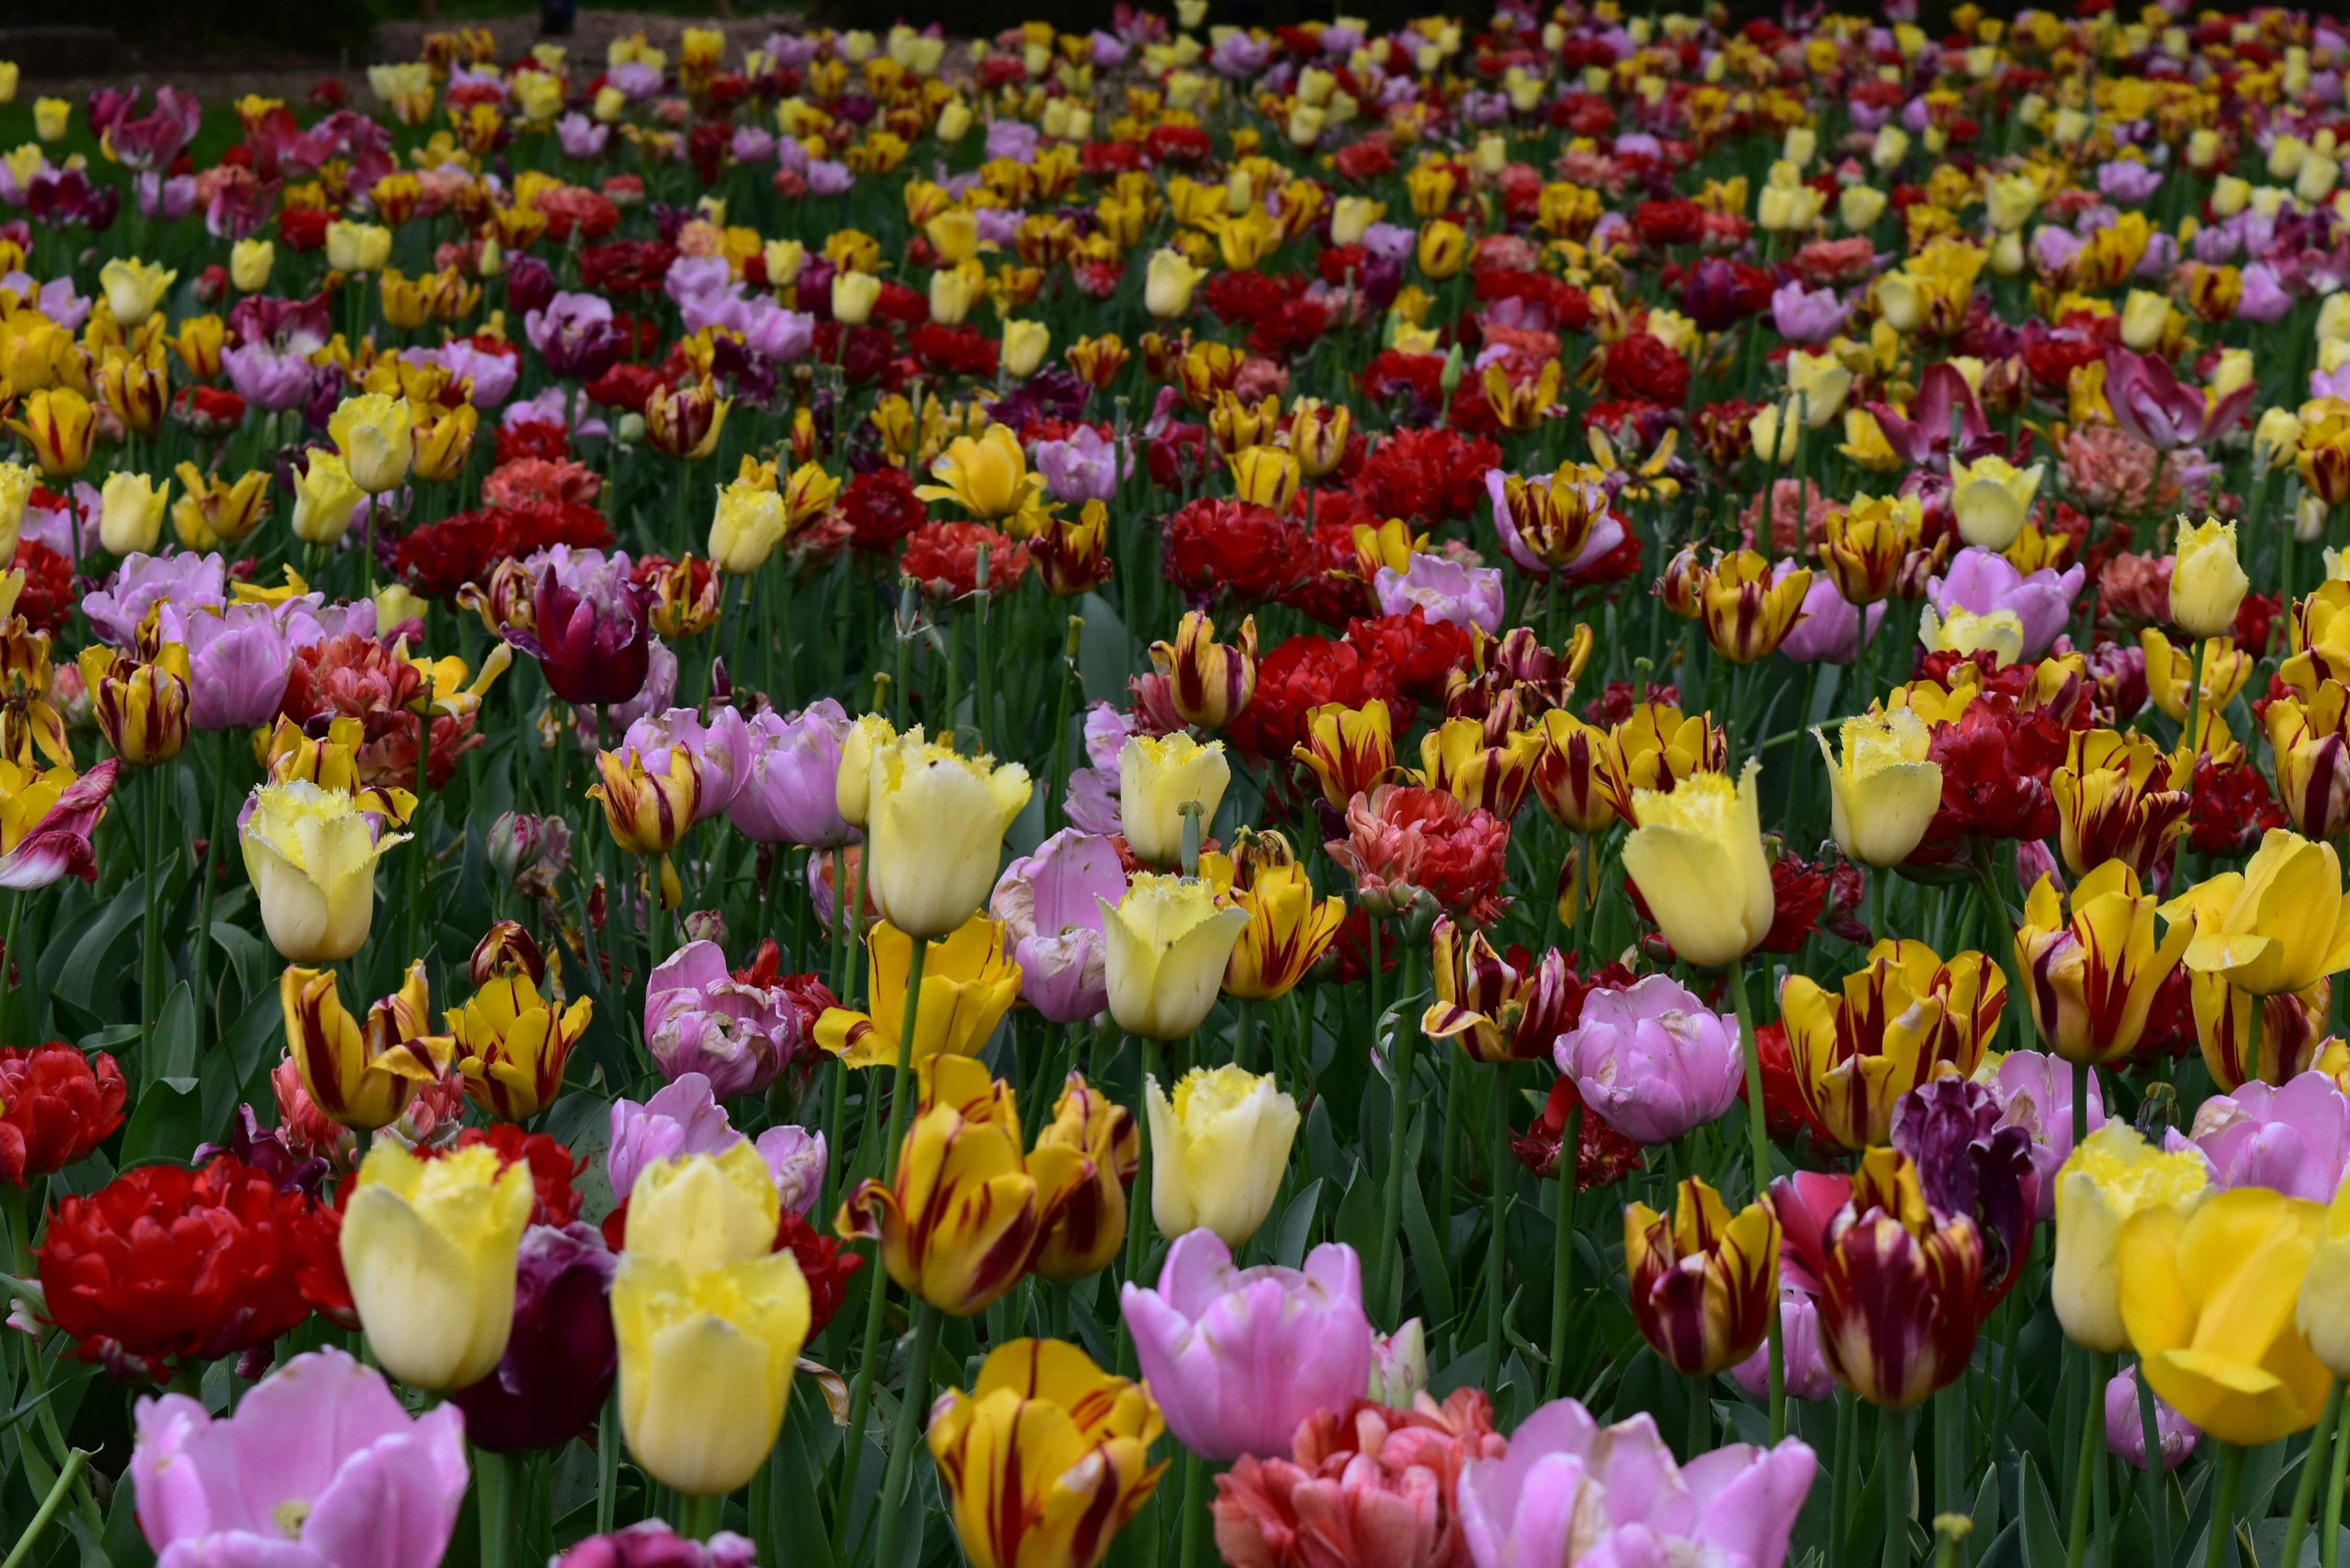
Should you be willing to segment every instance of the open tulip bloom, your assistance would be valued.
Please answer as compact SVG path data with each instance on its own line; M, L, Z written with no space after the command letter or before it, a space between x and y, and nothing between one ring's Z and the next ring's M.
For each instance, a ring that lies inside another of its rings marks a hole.
M573 1553L588 1568L1762 1568L2066 1560L2074 1568L2338 1555L2350 1364L2350 32L2331 6L1754 9L1520 5L1280 23L1190 0L1086 15L700 26L653 16L589 49L451 26L279 101L0 65L0 1557L21 1568L143 1536L165 1568L512 1568Z

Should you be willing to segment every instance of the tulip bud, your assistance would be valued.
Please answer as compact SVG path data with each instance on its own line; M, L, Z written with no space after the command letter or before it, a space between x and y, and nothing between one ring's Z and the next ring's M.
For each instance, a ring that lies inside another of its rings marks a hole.
M2250 583L2236 556L2236 525L2209 516L2201 525L2190 524L2181 516L2169 588L2170 619L2182 630L2198 639L2220 637L2231 630Z

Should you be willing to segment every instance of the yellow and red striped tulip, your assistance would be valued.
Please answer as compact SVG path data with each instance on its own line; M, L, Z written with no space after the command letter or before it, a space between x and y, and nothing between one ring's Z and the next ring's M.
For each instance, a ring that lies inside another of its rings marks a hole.
M411 963L400 991L369 1005L362 1025L344 1010L335 972L289 966L281 976L281 999L287 1048L305 1092L323 1115L340 1125L368 1131L394 1123L421 1087L442 1081L450 1071L455 1043L452 1034L430 1034L430 1000L424 962Z
M545 1000L526 972L492 980L461 1008L445 1014L455 1041L467 1096L490 1116L507 1122L525 1122L552 1102L560 1092L567 1059L592 1020L593 1002L584 997L564 1008L558 1001Z
M1889 1142L1895 1105L1902 1096L1940 1075L1972 1074L1996 1028L2008 996L2005 979L1999 966L1980 951L1960 952L1946 963L1921 941L1887 940L1871 948L1867 968L1847 974L1838 995L1800 974L1788 977L1781 993L1782 1011L1799 1090L1833 1137L1846 1148L1861 1149Z
M1309 710L1305 742L1293 747L1293 756L1314 772L1331 807L1343 812L1356 795L1366 793L1386 780L1396 765L1391 715L1386 700L1372 697L1357 710L1335 702Z
M1675 1211L1669 1218L1636 1200L1624 1213L1625 1263L1633 1314L1644 1338L1670 1366L1689 1376L1710 1378L1745 1359L1762 1342L1777 1303L1782 1227L1770 1202L1760 1198L1733 1216L1716 1189L1697 1178L1680 1181Z
M1222 729L1246 709L1253 695L1258 675L1257 634L1253 615L1244 618L1235 645L1216 643L1214 622L1204 613L1195 610L1185 613L1175 643L1153 642L1149 652L1155 666L1169 680L1172 705L1186 722L1205 729Z
M2156 994L2189 945L2189 927L2175 920L2158 943L2156 935L2157 899L2142 893L2138 877L2126 860L2116 858L2101 863L2074 887L2068 900L2057 891L2054 875L2043 875L2028 897L2022 923L2016 932L2016 955L2034 1023L2049 1050L2071 1063L2103 1064L2125 1056L2137 1047Z

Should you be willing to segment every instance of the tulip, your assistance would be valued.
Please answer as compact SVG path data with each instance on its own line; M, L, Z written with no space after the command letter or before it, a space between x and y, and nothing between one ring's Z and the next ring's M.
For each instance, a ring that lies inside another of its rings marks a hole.
M647 395L643 410L647 443L656 452L690 462L706 459L714 452L732 400L719 398L712 382L705 379L671 389L657 387Z
M1636 790L1630 816L1638 823L1622 850L1624 865L1670 944L1684 961L1704 968L1739 962L1768 932L1775 918L1776 900L1761 839L1757 797L1758 763L1750 761L1737 786L1719 773L1690 776L1669 794L1645 788Z
M2035 1026L2051 1051L2065 1061L2095 1064L2116 1061L2137 1048L2156 994L2189 947L2189 928L2175 920L2159 944L2155 936L2156 898L2142 894L2137 874L2125 860L2113 859L2097 866L2071 891L2069 919L2053 875L2043 875L2027 899L2023 920L2016 934L2017 958Z
M1565 464L1545 478L1528 480L1494 472L1487 474L1487 489L1493 504L1493 518L1507 555L1529 570L1544 574L1569 567L1581 560L1601 525L1609 519L1610 496L1605 482L1605 471L1593 465Z
M126 332L136 328L151 315L179 275L172 270L134 258L112 258L100 269L99 281L110 313Z
M1821 1351L1818 1310L1814 1297L1806 1291L1783 1285L1780 1293L1783 1389L1788 1398L1815 1401L1832 1397L1838 1385ZM1768 1345L1763 1344L1731 1370L1734 1378L1750 1396L1767 1401L1771 1383Z
M230 282L240 293L257 294L266 287L275 262L275 246L266 239L252 238L234 242L231 246Z
M1250 886L1232 888L1232 902L1249 916L1234 943L1222 982L1226 994L1245 1002L1270 1000L1289 993L1329 949L1346 920L1346 902L1336 896L1317 901L1307 871L1295 862L1268 867L1257 872Z
M407 479L415 454L411 406L404 400L378 392L343 399L328 425L352 481L370 495L395 489Z
M868 850L863 871L868 895L891 925L917 939L940 940L962 927L984 901L997 874L1003 834L1028 802L1033 787L1024 766L960 756L948 747L927 742L918 729L871 753ZM844 748L844 779L849 767Z
M1820 546L1823 569L1847 604L1873 605L1889 596L1897 587L1901 565L1918 545L1923 524L1922 504L1911 497L1874 498L1864 493L1856 496L1851 506L1828 513Z
M338 1247L351 1297L378 1362L399 1381L430 1391L448 1391L477 1382L495 1368L506 1347L514 1313L516 1254L533 1207L534 1190L527 1166L504 1163L486 1143L423 1159L392 1140L380 1140L363 1161L342 1225Z
M1004 926L979 913L945 939L926 943L914 1034L907 1044L907 1065L913 1066L939 1053L972 1057L981 1053L1020 993L1024 970L1004 958ZM869 1014L839 1008L827 1009L816 1025L816 1042L851 1068L894 1066L898 1063L914 940L889 923L876 924L868 940Z
M369 1006L363 1027L344 1011L335 973L289 966L281 978L281 1000L288 1051L308 1099L329 1119L354 1129L371 1130L396 1122L423 1085L441 1084L448 1077L454 1047L452 1036L429 1034L430 1004L424 964L421 960L411 964L400 992Z
M2332 993L2331 982L2323 979L2302 992L2282 992L2259 999L2217 974L2189 973L2191 1002L2199 1044L2206 1064L2220 1091L2230 1092L2253 1079L2281 1085L2315 1065L2324 1044ZM2253 1037L2254 1002L2260 1013L2257 1038Z
M192 463L182 462L176 472L182 489L181 498L172 504L171 515L175 533L187 549L201 552L217 550L222 545L240 542L270 514L269 474L261 470L249 471L233 483L201 472Z
M1325 1243L1309 1252L1303 1271L1274 1266L1235 1269L1227 1245L1211 1231L1195 1229L1172 1242L1154 1289L1126 1283L1120 1299L1143 1377L1159 1397L1169 1427L1184 1449L1213 1462L1284 1455L1298 1424L1318 1411L1345 1411L1361 1396L1371 1369L1373 1335L1363 1306L1359 1260L1345 1243Z
M606 1170L615 1199L628 1202L639 1176L654 1159L675 1159L690 1154L722 1155L743 1140L716 1098L711 1080L696 1071L681 1074L640 1105L626 1098L616 1099L611 1109L609 1141L606 1150Z
M1472 1459L1460 1470L1457 1519L1467 1562L1476 1568L1534 1568L1537 1565L1722 1562L1773 1568L1786 1561L1791 1535L1818 1466L1813 1449L1792 1437L1767 1449L1734 1443L1678 1464L1646 1411L1603 1429L1578 1401L1566 1397L1541 1406L1523 1421L1503 1452ZM1461 1563L1458 1551L1396 1561Z
M2209 516L2202 524L2189 524L2181 518L2169 587L2170 620L2192 639L2214 639L2230 631L2250 583L2237 559L2236 525Z
M669 856L699 816L705 787L702 769L691 750L683 745L670 746L663 769L658 775L648 767L646 757L631 743L616 752L599 752L597 761L598 783L588 790L588 797L599 803L614 839L624 852L639 857ZM664 888L664 908L674 907L674 900Z
M2120 1318L2150 1386L2186 1418L2220 1441L2256 1448L2311 1427L2325 1403L2333 1376L2299 1332L2296 1309L2304 1274L2315 1254L2328 1213L2321 1205L2256 1187L2213 1194L2191 1210L2166 1202L2140 1208L2120 1228L2117 1249Z
M1105 981L1109 1010L1122 1030L1160 1042L1183 1039L1198 1028L1216 999L1220 983L1242 929L1250 924L1250 912L1220 898L1204 880L1146 872L1135 877L1118 903L1098 899L1103 917Z
M2172 1131L2168 1139L2173 1148L2187 1141L2201 1151L2210 1164L2214 1185L2222 1189L2254 1185L2314 1202L2328 1202L2337 1192L2350 1160L2350 1104L2329 1073L2309 1070L2277 1086L2256 1079L2203 1101L2186 1140Z
M1177 1082L1171 1104L1154 1078L1146 1078L1145 1097L1152 1154L1152 1215L1160 1233L1173 1238L1200 1228L1211 1231L1230 1247L1243 1247L1262 1225L1275 1198L1301 1117L1291 1096L1276 1089L1274 1079L1226 1064L1211 1071L1195 1067Z
M91 836L102 816L122 765L119 759L108 759L78 777L66 766L36 771L22 763L0 758L0 888L25 892L53 885L69 873L90 880L96 874L96 860Z
M1766 1336L1769 1314L1776 1304L1780 1226L1771 1205L1759 1199L1733 1217L1715 1189L1695 1177L1680 1182L1676 1210L1669 1220L1638 1200L1627 1206L1624 1218L1625 1259L1633 1314L1643 1335L1666 1363L1686 1376L1709 1379L1744 1359Z
M98 389L107 409L127 431L152 438L171 400L168 365L161 342L152 342L144 353L130 353L119 348L108 351L98 370Z
M2189 802L2188 759L2167 757L2154 742L2134 732L2074 731L2068 740L2065 763L2052 774L2051 787L2058 810L2064 858L2074 874L2080 877L2110 861L2121 861L2139 878L2150 877L2167 861L2170 846L2187 830Z
M295 537L306 544L331 546L339 543L348 529L365 493L356 484L339 454L312 451L306 464L294 474L296 499L291 525Z
M2290 691L2268 702L2263 717L2275 763L2278 795L2294 829L2311 839L2329 840L2350 827L2350 687L2328 678L2318 682L2314 695L2306 700Z
M1704 575L1698 589L1700 618L1711 644L1722 657L1736 664L1751 664L1778 649L1800 618L1812 577L1807 568L1774 573L1769 559L1755 551L1742 550L1721 556Z
M667 1259L624 1253L611 1284L611 1312L619 1350L619 1407L629 1453L650 1477L693 1498L720 1495L743 1486L768 1460L786 1412L792 1379L810 1324L809 1287L793 1253L785 1250L693 1272Z
M1423 736L1419 782L1423 787L1444 791L1471 809L1485 809L1503 821L1513 816L1533 784L1546 744L1543 731L1510 732L1498 745L1487 745L1484 724L1476 719L1460 717L1447 720Z
M137 1400L130 1474L139 1498L135 1522L156 1555L175 1563L369 1563L373 1568L438 1568L458 1522L470 1480L464 1415L444 1405L412 1418L380 1372L331 1347L297 1355L280 1364L222 1417L213 1417L201 1400L178 1391Z
M1908 1157L1889 1148L1875 1148L1864 1155L1850 1199L1821 1232L1817 1268L1823 1353L1841 1383L1889 1412L1909 1408L1964 1374L1977 1334L1983 1258L1981 1237L1971 1219L1930 1207L1919 1188L1917 1168ZM1789 1223L1785 1187L1773 1189L1783 1222Z
M1253 616L1243 619L1236 647L1214 642L1214 623L1203 612L1186 612L1175 643L1153 642L1149 651L1154 666L1169 679L1170 701L1186 723L1206 729L1222 729L1247 709L1257 681L1257 639Z
M878 1238L882 1263L900 1287L944 1314L975 1316L1035 1268L1070 1204L1091 1184L1093 1162L1085 1151L1062 1143L1042 1143L1024 1158L1019 1116L1010 1086L991 1080L986 1068L973 1058L939 1054L920 1063L920 1100L889 1183L869 1179L847 1197L835 1225L842 1238Z
M1035 374L1050 347L1050 331L1044 323L1027 320L1005 319L1002 332L1002 364L1005 373L1016 379L1024 379Z
M2146 655L2148 693L2158 709L2182 725L2187 722L2191 702L2201 710L2202 720L2199 729L2212 722L2250 680L2257 657L2253 650L2237 648L2230 638L2216 638L2201 644L2201 680L2199 688L2195 679L2195 650L2189 647L2175 647L2158 628L2147 627L2140 632L2140 644ZM2213 749L2207 736L2203 749Z
M2350 1376L2350 1183L2345 1183L2330 1197L2299 1292L2294 1323L2313 1355L2336 1377Z
M2336 855L2331 844L2312 842L2284 829L2271 829L2242 872L2220 872L2161 907L2166 920L2192 921L2193 938L2185 949L2184 962L2198 973L2220 975L2238 988L2261 996L2305 991L2319 980L2350 966L2350 898L2345 898Z
M1612 1131L1648 1146L1667 1144L1721 1116L1738 1098L1743 1067L1736 1018L1713 1012L1670 977L1657 973L1623 989L1596 990L1586 996L1578 1026L1556 1036L1551 1052L1562 1075L1572 1079L1585 1106Z
M750 1141L739 1138L723 1151L654 1158L637 1173L629 1196L626 1253L671 1262L690 1275L765 1255L773 1248L781 1212L778 1190L765 1162Z
M990 912L1000 920L1016 962L1024 999L1054 1022L1067 1023L1093 1017L1107 1005L1101 901L1123 897L1128 877L1109 839L1068 827L1049 837L1034 855L1012 862L991 895Z
M2073 602L2085 576L2085 567L2077 565L2060 572L2045 565L2025 575L2003 554L1970 547L1960 551L1944 574L1928 578L1926 594L1947 629L1964 612L1978 618L2006 619L2000 612L2011 612L2021 630L2019 659L2040 659L2070 619Z
M410 836L383 833L378 817L359 808L349 794L298 780L259 786L249 801L240 834L245 865L269 939L281 956L295 963L334 963L351 957L366 943L373 918L375 861Z
M2137 1366L2123 1368L2107 1383L2104 1395L2104 1417L2107 1449L2141 1471L2149 1466ZM2156 1437L2161 1468L2166 1471L2174 1469L2194 1451L2202 1433L2158 1396L2155 1400Z
M1201 745L1180 732L1162 737L1135 734L1127 740L1118 755L1120 826L1136 857L1151 865L1174 866L1181 861L1183 836L1182 806L1197 804L1202 833L1214 817L1232 774L1221 741Z
M1962 952L1945 964L1922 941L1887 940L1870 949L1868 967L1847 975L1837 995L1800 974L1789 976L1782 991L1781 1006L1799 1090L1832 1137L1848 1148L1862 1149L1889 1141L1898 1100L1939 1075L1971 1074L1994 1034L2007 999L2006 981L1998 965L1981 952Z
M1494 949L1481 929L1463 934L1450 918L1438 916L1430 939L1435 999L1419 1020L1422 1032L1431 1040L1456 1039L1471 1060L1492 1064L1541 1059L1558 1037L1568 1003L1565 961L1554 948L1530 967L1514 966Z
M721 488L708 539L708 553L714 567L732 576L748 576L758 571L787 533L784 498L773 488L739 481Z
M948 501L959 506L976 521L1001 523L1033 515L1039 507L1045 477L1029 470L1023 449L1010 427L993 423L977 438L957 436L931 466L931 473L941 483L916 490L920 499Z
M1950 463L1950 506L1962 539L1967 545L2003 552L2020 535L2031 513L2046 466L2041 463L2020 471L1997 455L1988 455L1970 464L1952 458Z
M170 484L155 485L146 475L120 470L109 474L100 495L99 542L109 553L120 556L151 552L155 546L169 504Z
M165 643L151 661L140 662L98 645L84 649L78 664L99 729L120 760L135 767L171 763L184 747L189 729L190 665L185 644Z
M2093 1351L2113 1354L2134 1342L2126 1331L2119 1245L2127 1222L2142 1210L2160 1209L2190 1213L2210 1193L2208 1166L2197 1151L2161 1152L2125 1124L2110 1120L2075 1148L2058 1173L2055 1183L2056 1250L2051 1281L2051 1298L2067 1337Z
M1145 306L1152 316L1164 319L1183 316L1190 308L1193 291L1206 274L1204 270L1192 265L1180 251L1165 246L1150 254L1146 271Z
M525 1122L556 1099L568 1055L586 1031L593 1012L593 1001L583 996L564 1009L558 1001L544 1000L530 975L522 973L492 979L461 1009L446 1013L446 1022L456 1040L459 1067L464 1077L467 1098L499 1121Z
M1613 801L1606 791L1603 768L1610 740L1607 732L1579 719L1565 708L1553 708L1542 715L1540 731L1544 749L1535 762L1532 784L1534 795L1553 819L1569 831L1587 836L1606 831L1618 817Z
M1307 711L1305 740L1293 747L1293 756L1312 770L1321 784L1325 798L1335 810L1344 811L1357 794L1365 794L1383 781L1396 765L1391 716L1387 701L1372 697L1358 709L1333 702Z
M951 1389L934 1407L926 1438L950 1503L962 1554L974 1568L1097 1568L1117 1533L1142 1509L1166 1469L1147 1456L1166 1425L1148 1387L1104 1373L1076 1345L1058 1340L1015 1339L991 1351L969 1393Z
M515 1314L506 1348L496 1368L484 1380L452 1392L449 1400L464 1414L466 1437L478 1448L504 1451L558 1449L590 1427L606 1402L617 1367L618 1346L608 1297L618 1262L595 1228L576 1221L567 1226L534 1225L525 1234L517 1252Z
M1831 753L1825 735L1814 734L1829 769L1833 838L1848 857L1882 869L1900 864L1916 849L1940 807L1942 767L1928 754L1931 738L1929 727L1912 710L1901 708L1846 720L1841 727L1842 761Z
M32 389L21 406L21 417L6 421L7 426L25 438L46 475L51 479L70 478L81 472L89 462L96 431L95 411L88 398L69 386Z

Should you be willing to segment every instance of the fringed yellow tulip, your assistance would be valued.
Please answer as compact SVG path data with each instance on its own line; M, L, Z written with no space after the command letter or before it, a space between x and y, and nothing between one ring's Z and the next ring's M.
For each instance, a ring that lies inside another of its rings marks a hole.
M1775 916L1776 898L1761 837L1757 788L1760 764L1751 761L1735 787L1723 774L1698 774L1668 794L1637 790L1630 815L1638 824L1625 846L1622 861L1667 939L1685 962L1711 968L1740 961L1767 935Z
M421 1389L444 1392L475 1383L494 1370L505 1350L514 1317L517 1253L535 1200L528 1165L504 1162L494 1149L483 1144L425 1159L388 1138L376 1143L362 1166L341 1227L338 1248L351 1298L376 1358L390 1376Z
M628 1199L626 1252L669 1262L691 1274L762 1256L773 1250L780 1216L780 1198L775 1180L756 1147L744 1138L719 1155L691 1154L651 1159L640 1171Z
M1915 850L1939 809L1942 783L1941 766L1929 758L1930 729L1917 714L1905 708L1845 720L1840 732L1842 760L1831 753L1825 735L1815 735L1829 771L1833 837L1847 857L1883 869L1901 863Z
M2114 1119L2078 1146L2057 1173L2055 1186L2056 1249L2051 1282L2052 1301L2066 1335L2087 1349L2111 1354L2126 1347L2118 1248L2125 1225L2140 1210L2159 1207L2189 1213L2207 1195L2210 1170L2200 1152L2192 1148L2163 1153L2125 1123Z
M1253 1236L1271 1210L1301 1117L1292 1096L1278 1090L1272 1076L1253 1075L1235 1065L1193 1069L1177 1082L1171 1102L1154 1079L1145 1079L1145 1099L1152 1154L1152 1215L1159 1231L1170 1239L1194 1229L1211 1229L1235 1251Z
M611 1308L619 1351L618 1393L622 1431L630 1453L650 1476L691 1496L719 1496L745 1485L766 1464L785 1416L793 1376L812 1320L807 1283L791 1251L777 1251L694 1272L664 1258L641 1255L632 1248L623 1254L611 1287Z

